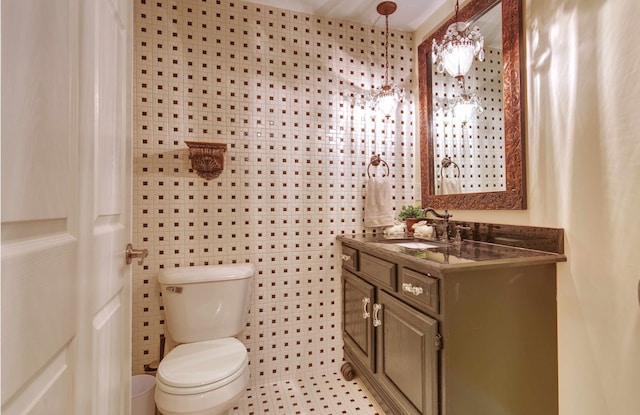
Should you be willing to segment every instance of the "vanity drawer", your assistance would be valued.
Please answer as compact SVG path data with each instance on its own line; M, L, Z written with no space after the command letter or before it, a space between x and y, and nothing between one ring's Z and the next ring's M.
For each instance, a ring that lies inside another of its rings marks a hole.
M438 279L433 277L404 268L402 268L400 274L399 291L403 299L421 308L437 313L439 313L439 290Z
M396 264L386 261L364 253L360 253L360 271L383 287L395 291L396 287L397 274L396 271Z
M342 245L342 252L341 256L342 260L342 266L353 271L358 271L358 251L348 246Z

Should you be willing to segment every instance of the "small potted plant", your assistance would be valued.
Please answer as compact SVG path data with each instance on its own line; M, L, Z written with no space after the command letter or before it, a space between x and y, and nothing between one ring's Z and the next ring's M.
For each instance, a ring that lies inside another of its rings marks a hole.
M409 236L413 235L414 231L412 227L414 224L418 222L421 217L423 212L421 207L408 205L407 206L403 206L398 214L398 218L405 221L407 233Z

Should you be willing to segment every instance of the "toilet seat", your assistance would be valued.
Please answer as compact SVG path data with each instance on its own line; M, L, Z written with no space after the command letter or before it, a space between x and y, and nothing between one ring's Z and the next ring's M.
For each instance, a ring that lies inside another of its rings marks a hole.
M200 394L220 388L232 382L240 377L246 372L248 364L248 356L247 351L242 342L235 338L218 339L178 345L166 355L159 365L156 378L157 382L157 388L169 394L180 395Z

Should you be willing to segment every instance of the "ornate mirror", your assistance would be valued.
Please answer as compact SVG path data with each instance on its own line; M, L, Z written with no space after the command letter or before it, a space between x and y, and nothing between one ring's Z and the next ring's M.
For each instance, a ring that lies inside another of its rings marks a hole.
M522 103L524 94L522 20L522 0L472 0L458 11L458 21L470 23L470 27L478 26L484 37L484 61L476 60L461 82L446 73L438 72L432 54L432 41L441 42L448 27L457 20L453 16L426 39L418 48L419 70L420 153L421 173L422 205L435 208L480 210L485 209L526 209L524 122ZM469 104L469 96L474 102L474 110L463 117L460 102Z

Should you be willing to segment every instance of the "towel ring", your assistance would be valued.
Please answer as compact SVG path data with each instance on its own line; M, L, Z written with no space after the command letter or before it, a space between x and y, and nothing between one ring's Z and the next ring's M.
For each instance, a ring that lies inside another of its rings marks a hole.
M386 168L386 176L389 176L390 172L389 166L388 165L385 161L381 159L380 155L375 155L375 154L371 156L370 162L367 167L367 177L371 177L370 171L370 167L372 166L376 167L381 164Z
M444 178L443 173L443 168L447 168L449 167L453 164L457 170L457 178L460 178L460 168L457 163L451 160L450 156L446 156L442 159L441 164L440 174L441 178Z

